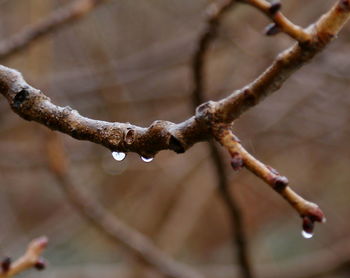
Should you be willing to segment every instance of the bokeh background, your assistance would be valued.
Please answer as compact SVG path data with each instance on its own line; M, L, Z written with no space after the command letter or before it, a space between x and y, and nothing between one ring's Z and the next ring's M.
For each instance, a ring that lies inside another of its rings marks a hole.
M236 173L229 171L231 191L241 208L251 256L258 277L281 273L296 277L311 277L315 269L334 265L336 270L325 273L323 277L349 277L350 250L349 213L350 150L349 144L350 24L328 48L290 78L280 90L236 121L235 131L250 152L288 177L292 188L306 198L319 204L327 216L327 223L316 227L315 235L310 241L301 237L301 220L285 201L261 181L246 170ZM126 122L146 126L157 119L179 122L194 114L191 104L191 59L200 34L205 26L205 9L213 1L161 0L143 0L125 1L111 0L83 18L33 44L3 63L22 72L28 82L46 93L54 103L76 109L83 115L100 120ZM214 278L238 277L236 260L233 255L229 217L218 191L215 173L205 143L197 144L184 154L178 155L169 151L160 152L151 163L144 163L137 154L130 153L122 163L115 161L108 150L89 142L79 141L57 133L71 162L69 173L75 185L83 188L123 221L153 239L160 248L178 260L187 263ZM50 244L44 256L49 260L49 268L40 274L34 271L24 273L22 277L134 277L135 261L125 248L107 239L90 225L70 206L47 165L48 138L54 133L38 124L25 121L12 112L5 100L0 98L0 256L19 256L31 238L44 234L50 238ZM263 29L270 21L252 7L237 4L226 16L207 57L206 78L206 98L216 100L251 81L268 66L277 54L294 43L283 34L272 37L263 36ZM1 0L0 5L0 32L2 41L71 1L46 0ZM302 1L284 0L283 12L298 25L307 26L328 9L334 1L307 0ZM228 168L230 158L224 153Z

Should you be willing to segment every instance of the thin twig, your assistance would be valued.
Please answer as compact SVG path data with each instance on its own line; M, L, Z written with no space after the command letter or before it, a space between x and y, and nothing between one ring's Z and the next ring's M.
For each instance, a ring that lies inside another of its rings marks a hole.
M40 237L31 241L28 246L25 254L12 263L11 262L10 258L7 258L1 262L0 278L6 278L14 276L26 270L34 267L39 270L43 270L45 267L45 261L41 256L48 243L48 239L45 237Z
M285 199L286 199L291 206L299 213L303 220L303 230L308 233L312 233L314 228L314 222L325 222L325 217L323 213L317 205L304 199L292 190L288 185L288 180L286 177L282 176L274 169L264 164L255 158L245 150L238 139L229 128L219 129L217 137L220 142L229 152L232 158L231 164L234 169L238 171L240 167L245 167L268 184Z
M145 262L152 266L167 277L176 278L203 278L202 274L188 266L176 261L156 247L150 239L134 229L128 226L121 221L114 215L104 208L95 200L88 195L81 189L74 185L68 175L69 164L67 156L65 155L63 147L57 136L53 135L49 140L47 151L48 156L49 168L54 175L68 200L80 213L85 218L103 234L107 236L116 243L121 243L138 256Z
M252 268L248 252L246 235L245 235L241 212L237 202L230 192L224 160L217 146L213 140L208 141L208 145L210 151L213 163L217 175L219 192L229 213L232 232L233 246L234 255L238 260L241 273L243 278L250 278L254 277ZM224 1L219 7L217 3L212 4L208 9L208 13L209 17L207 21L207 25L200 37L198 41L197 48L193 56L192 65L192 72L194 84L192 92L193 106L195 107L204 102L205 80L205 70L206 56L212 42L216 39L217 35L218 29L225 14L236 2L235 0Z
M290 21L280 12L281 6L281 2L276 2L270 3L265 0L246 0L246 4L247 3L255 7L261 11L273 20L273 24L268 26L266 30L266 35L273 35L281 31L285 33L297 41L303 43L307 42L311 39L311 35L305 30L301 27L296 25Z
M77 0L72 3L64 7L58 9L45 18L41 20L37 23L27 27L22 31L0 42L0 60L7 58L25 48L29 45L41 38L55 31L68 24L81 18L86 15L90 12L98 5L108 0Z
M140 127L126 123L98 121L81 116L78 112L68 107L61 107L53 104L50 99L41 92L27 84L20 73L15 70L0 65L0 91L8 101L13 111L25 119L36 121L52 129L61 131L77 139L86 140L100 144L113 151L130 152L136 152L145 157L151 157L161 150L169 149L179 153L183 153L194 144L200 141L208 140L214 136L219 140L216 133L219 126L230 124L247 110L256 105L266 97L279 89L288 78L303 65L308 62L328 44L338 33L350 17L350 0L338 0L334 6L315 23L307 29L311 36L309 41L302 43L298 43L281 53L265 71L251 83L241 89L234 92L227 97L216 102L210 101L198 106L195 115L183 122L176 124L166 121L156 121L147 128ZM290 189L284 191L283 195L287 200L298 198ZM300 199L298 205L307 201ZM306 226L311 223L305 223Z

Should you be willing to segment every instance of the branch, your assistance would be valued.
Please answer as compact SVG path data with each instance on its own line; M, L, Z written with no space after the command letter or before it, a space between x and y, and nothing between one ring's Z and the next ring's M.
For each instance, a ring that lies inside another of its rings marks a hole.
M272 187L277 192L288 201L288 202L299 214L303 221L303 230L307 233L312 235L314 227L314 222L325 222L325 217L323 213L317 205L304 199L292 190L288 185L288 180L286 177L282 176L274 169L266 165L259 161L246 151L240 143L239 139L235 136L229 128L219 130L217 137L221 143L229 152L232 158L231 163L234 170L238 170L242 167L245 167Z
M119 219L104 208L95 200L76 187L68 176L68 161L63 148L56 135L49 140L47 151L49 165L49 169L56 178L59 184L66 196L68 200L79 212L85 218L103 234L108 237L117 244L121 243L147 263L168 277L175 278L204 278L201 274L185 264L179 263L156 247L152 241L144 235L123 223Z
M34 267L38 270L43 270L45 267L45 262L41 256L48 243L48 239L45 237L40 237L30 242L24 255L17 259L15 262L11 263L11 259L9 258L4 259L1 263L1 267L0 278L6 278L14 276L26 270Z
M224 160L217 146L213 140L209 140L208 145L218 181L218 187L225 206L226 206L229 214L231 227L232 231L233 247L234 254L239 262L239 267L243 277L248 278L254 277L248 250L246 236L244 230L240 208L237 202L230 192ZM236 1L232 0L224 1L220 6L216 2L209 6L208 13L207 25L199 38L196 50L193 56L192 65L192 71L194 86L192 92L193 106L195 107L204 101L205 81L205 68L206 56L212 42L216 39L218 30L225 14L232 8Z
M55 11L47 17L35 24L26 28L22 31L5 40L0 43L0 60L7 58L23 49L32 43L45 36L55 31L68 24L81 18L90 12L98 5L106 1L107 0L77 0L72 3Z
M149 128L140 127L126 123L98 121L81 116L77 111L67 107L61 107L52 103L50 99L41 92L26 83L19 72L2 66L0 68L0 86L1 92L7 99L12 109L24 119L36 121L50 128L67 134L77 139L90 141L104 146L113 151L130 152L136 152L146 157L153 156L161 150L169 149L179 153L184 152L195 143L206 140L212 136L210 128L217 123L230 123L239 117L243 112L256 105L267 96L279 89L288 77L322 50L337 34L348 19L350 14L350 0L339 0L328 13L321 17L309 30L312 38L308 43L298 44L281 53L267 70L260 75L257 79L243 88L234 92L226 98L216 102L210 101L199 106L196 110L196 115L178 124L165 121L155 121Z
M309 41L311 38L311 34L309 33L301 27L296 25L287 19L280 11L282 6L280 2L276 2L270 3L264 0L246 0L247 3L255 7L266 15L273 20L274 23L270 24L266 29L266 35L274 35L281 31L285 33L297 41L301 43Z
M155 121L149 128L140 127L126 123L98 121L81 116L78 112L68 107L61 107L54 104L43 93L27 84L19 72L0 65L0 91L7 99L13 111L25 119L36 121L50 128L67 134L77 139L86 140L100 144L108 148L112 151L127 152L136 152L145 157L151 157L161 150L169 149L179 153L183 153L194 144L200 141L208 140L214 136L220 126L230 124L248 109L256 105L266 97L279 89L289 76L310 60L326 46L338 33L350 17L350 0L338 0L336 4L314 24L304 30L310 34L310 39L305 42L300 42L278 55L274 62L255 80L243 88L234 92L226 98L216 102L210 101L198 106L195 115L183 122L176 124L165 121ZM297 198L292 191L288 189L282 195L289 200ZM305 223L306 227L311 223Z

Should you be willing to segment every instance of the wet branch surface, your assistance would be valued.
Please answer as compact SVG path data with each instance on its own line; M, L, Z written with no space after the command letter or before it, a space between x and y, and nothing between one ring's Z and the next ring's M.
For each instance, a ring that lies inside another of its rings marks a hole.
M279 89L287 79L291 75L310 60L335 38L350 16L350 0L338 0L335 5L316 22L304 30L288 21L279 11L280 7L262 0L252 0L247 2L270 16L274 23L274 27L267 32L270 36L280 31L286 33L297 41L293 46L279 54L269 67L251 83L218 101L210 101L197 106L195 115L180 123L157 120L148 127L141 127L126 123L99 121L82 116L75 110L69 107L63 107L56 105L42 92L26 83L21 74L17 71L0 65L0 92L7 100L12 110L24 119L37 122L53 130L59 131L79 140L87 140L104 146L112 151L127 152L135 152L145 157L152 157L162 150L172 150L178 153L182 153L198 142L215 139L219 142L229 151L233 168L238 169L244 166L265 181L286 199L298 212L303 219L303 227L305 231L312 231L314 222L324 220L323 215L317 206L303 199L288 187L286 180L275 171L257 160L248 153L244 149L232 132L232 122L242 114ZM78 1L74 3L89 3L93 5L101 1ZM109 218L102 218L103 224L109 229ZM48 23L43 30L49 30L53 28ZM82 206L81 210L85 213L90 209ZM95 220L103 216L96 214ZM3 42L9 44L12 40ZM31 37L40 37L39 34ZM201 81L201 76L196 76ZM199 87L199 92L204 89Z

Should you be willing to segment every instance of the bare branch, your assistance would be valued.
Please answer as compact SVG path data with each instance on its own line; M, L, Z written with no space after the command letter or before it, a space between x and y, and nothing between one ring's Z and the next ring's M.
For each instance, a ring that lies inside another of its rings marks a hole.
M270 3L264 0L247 0L246 2L251 5L255 7L272 19L274 23L268 26L266 30L266 35L273 35L281 31L285 33L297 41L302 43L310 40L312 36L308 32L301 27L296 25L290 21L280 12L281 6L281 2L276 2Z
M219 191L229 214L231 224L233 245L233 252L239 262L239 266L243 277L248 278L254 277L247 246L247 241L243 225L242 217L239 205L230 192L224 160L217 146L213 140L209 140L208 145L217 177ZM208 18L206 27L199 38L196 50L193 56L192 65L192 71L194 86L192 92L193 106L195 107L204 101L205 81L205 65L207 53L211 44L216 38L219 27L224 16L237 1L232 0L225 1L219 6L216 2L209 6L208 11Z
M159 271L168 277L177 278L204 278L201 274L190 267L184 264L177 262L165 253L158 249L151 240L139 232L128 226L121 221L84 192L73 184L68 176L68 159L65 154L61 144L56 135L50 139L47 150L49 167L69 201L80 213L86 219L102 233L118 244L121 243L138 256L145 262L154 267Z
M39 270L45 269L45 262L41 256L48 243L48 239L45 237L39 237L30 242L24 255L22 256L12 263L11 262L10 258L6 258L6 259L2 261L1 266L0 278L6 278L14 276L26 270L34 267Z
M334 6L314 24L305 30L311 35L308 41L298 43L280 54L270 66L255 80L243 88L234 92L226 98L216 102L210 101L197 107L196 115L178 124L165 121L156 121L147 128L140 127L125 123L98 121L81 116L78 112L68 107L61 107L54 104L43 93L27 84L19 72L2 66L0 68L0 91L7 99L13 111L25 119L36 121L52 129L60 131L80 140L88 140L102 145L113 151L130 152L136 152L145 157L153 157L159 150L169 149L179 153L184 152L194 144L200 141L208 140L214 135L217 140L222 140L217 135L217 131L223 125L230 124L248 109L256 105L266 97L279 89L292 73L308 62L328 44L337 34L349 18L350 14L350 0L338 0ZM287 187L281 194L296 208L301 215L307 216L304 220L304 229L309 230L313 228L313 222L323 220L322 215L317 218L318 208L314 206L315 212L311 212L313 207ZM256 163L260 170L262 176L268 172L260 164Z
M35 24L26 28L22 31L18 33L7 39L3 40L0 44L0 60L7 58L23 49L32 43L45 36L52 32L56 31L65 25L81 18L90 12L98 5L108 0L77 0L72 3L55 11L47 17Z
M282 176L274 169L266 165L259 161L246 151L240 143L236 136L234 136L231 130L227 128L220 130L217 137L221 143L229 152L232 158L232 167L237 171L241 166L245 167L268 184L284 198L288 201L288 202L299 214L303 220L303 230L311 235L314 228L314 222L325 222L325 217L319 206L304 199L292 190L288 185L288 180L286 177Z
M311 59L331 41L349 18L350 12L348 5L350 0L341 0L311 28L312 40L304 44L297 44L280 54L270 67L251 83L245 87L234 92L228 97L217 102L210 102L200 105L196 111L196 116L178 124L165 121L155 121L150 127L145 128L123 123L115 123L93 120L82 116L76 111L68 107L61 107L53 104L50 99L38 90L28 85L17 71L4 67L0 67L0 83L1 93L7 98L12 109L24 119L36 121L50 128L68 134L77 139L91 141L102 145L114 151L136 152L146 157L154 156L160 150L169 149L181 154L195 143L206 140L211 137L210 128L216 123L229 123L236 119L244 112L258 103L267 96L278 90L290 75Z

